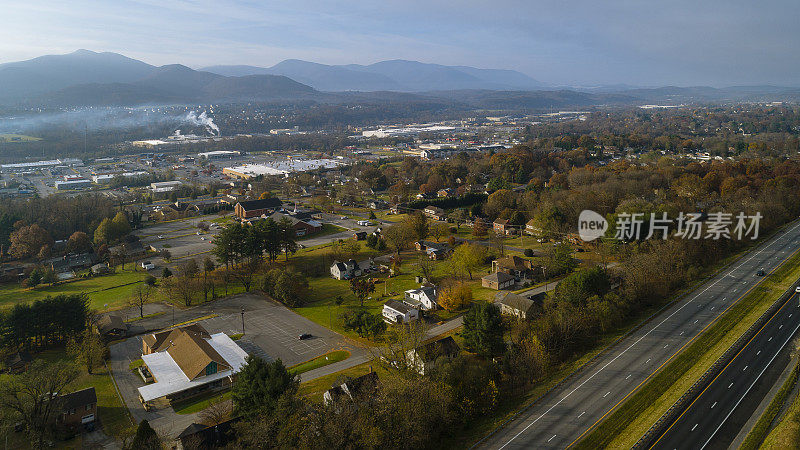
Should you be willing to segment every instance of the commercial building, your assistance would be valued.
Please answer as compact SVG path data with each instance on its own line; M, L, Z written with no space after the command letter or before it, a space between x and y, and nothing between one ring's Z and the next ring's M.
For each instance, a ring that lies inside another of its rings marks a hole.
M247 164L233 167L223 168L223 174L234 178L247 179L263 175L279 175L286 176L292 173L303 172L322 169L331 169L339 166L340 162L330 159L302 160L293 159L266 164Z
M234 376L246 363L247 353L241 348L225 333L210 334L199 324L190 325L144 336L142 340L143 352L142 359L147 370L155 382L138 388L140 400L144 403L164 398L170 401L194 396L204 392L229 388Z
M180 181L175 181L155 182L150 184L150 187L153 192L169 192L174 190L184 184Z
M236 217L243 219L248 219L261 216L265 214L270 214L274 212L282 206L281 200L275 197L271 197L263 199L246 201L240 201L235 205L234 210Z
M73 179L75 180L63 181L57 181L54 183L56 190L65 190L82 188L92 186L92 181L88 179Z
M31 162L8 164L0 165L0 170L7 171L17 172L62 166L78 166L83 165L82 160L74 158L66 158L64 159L46 160Z
M236 151L229 151L222 150L218 151L214 151L199 153L196 155L200 158L213 159L228 159L236 156L240 156L242 152Z
M149 173L145 171L137 171L135 172L130 172L110 174L104 174L94 175L92 178L93 182L97 184L108 184L116 177L128 178L132 178L149 175Z

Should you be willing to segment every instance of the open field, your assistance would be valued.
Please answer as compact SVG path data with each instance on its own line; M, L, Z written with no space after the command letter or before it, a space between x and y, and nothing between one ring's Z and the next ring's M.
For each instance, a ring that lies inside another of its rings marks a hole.
M796 448L797 443L800 442L800 395L797 395L798 390L794 390L794 398L789 397L790 404L781 419L769 433L760 448L770 450L775 450L792 448Z
M7 308L19 303L26 303L52 296L63 294L69 294L86 293L89 299L90 307L97 310L106 310L125 306L128 298L132 296L135 289L144 279L146 274L143 270L129 269L119 270L115 273L88 278L79 278L73 281L69 281L50 286L41 285L35 288L26 288L17 283L7 283L0 286L0 308Z
M800 252L789 258L784 264L731 308L687 348L664 367L603 422L579 443L578 448L595 448L599 446L622 447L631 447L650 427L730 346L780 295L800 277Z
M16 134L0 134L0 143L26 142L35 141L40 141L41 138L31 136Z
M350 356L350 352L346 350L335 350L303 363L298 364L289 368L291 372L298 375L314 369L345 360Z

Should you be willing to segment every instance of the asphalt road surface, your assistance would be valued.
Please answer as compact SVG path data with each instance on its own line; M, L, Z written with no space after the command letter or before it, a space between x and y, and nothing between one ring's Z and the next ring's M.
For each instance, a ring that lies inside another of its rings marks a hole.
M779 365L776 360L785 348L800 327L800 312L797 295L793 295L747 344L711 383L654 444L652 448L679 449L727 448L738 432L741 425L741 418L738 426L732 418L734 412L756 406L763 398L764 392L759 396L755 387L758 382L763 391L768 391L772 384L766 382L765 371Z
M755 275L760 268L769 273L800 247L800 222L794 222L768 240L746 254L715 276L614 346L560 386L553 390L483 442L480 446L488 448L566 448L577 442L718 317L764 278Z

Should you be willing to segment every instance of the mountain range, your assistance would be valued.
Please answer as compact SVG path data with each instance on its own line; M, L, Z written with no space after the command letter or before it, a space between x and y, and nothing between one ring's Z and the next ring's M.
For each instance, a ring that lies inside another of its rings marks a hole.
M242 65L205 67L201 70L228 76L263 75L283 75L322 91L384 91L421 92L443 90L481 89L488 90L529 90L546 88L546 85L522 73L513 70L483 69L465 66L449 66L403 60L389 60L367 65L350 64L346 65L328 65L293 59L289 59L268 68Z
M339 102L432 103L467 109L541 109L614 104L637 104L661 102L682 103L731 101L788 101L800 99L800 89L770 86L745 86L724 88L688 87L639 88L628 86L612 86L588 88L549 87L524 74L511 70L483 69L465 66L449 66L402 60L390 60L368 65L328 65L297 60L286 60L271 67L241 66L212 66L197 70L178 64L156 66L115 53L79 50L65 55L48 55L24 61L0 64L0 105L53 106L79 107L86 106L129 106L149 104L185 104L198 103L304 101L335 103Z

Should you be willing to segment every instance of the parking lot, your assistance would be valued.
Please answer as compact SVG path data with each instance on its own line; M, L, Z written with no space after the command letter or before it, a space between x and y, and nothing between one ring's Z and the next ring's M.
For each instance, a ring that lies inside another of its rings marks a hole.
M236 342L247 352L269 360L281 359L287 367L307 361L335 349L347 349L353 357L366 355L366 350L357 346L343 336L319 325L258 294L242 294L227 299L219 300L186 310L176 310L174 322L179 323L196 318L216 315L198 322L212 334L222 332L233 335L242 333L242 315L244 319L245 335ZM145 384L140 377L129 369L129 364L141 357L141 334L110 346L111 357L109 363L125 403L138 422L146 418L157 429L174 436L182 431L195 418L195 414L177 415L170 407L146 412L139 401L137 388ZM172 320L170 312L135 322L137 330L168 327ZM309 339L300 340L299 335L305 333L312 335Z

